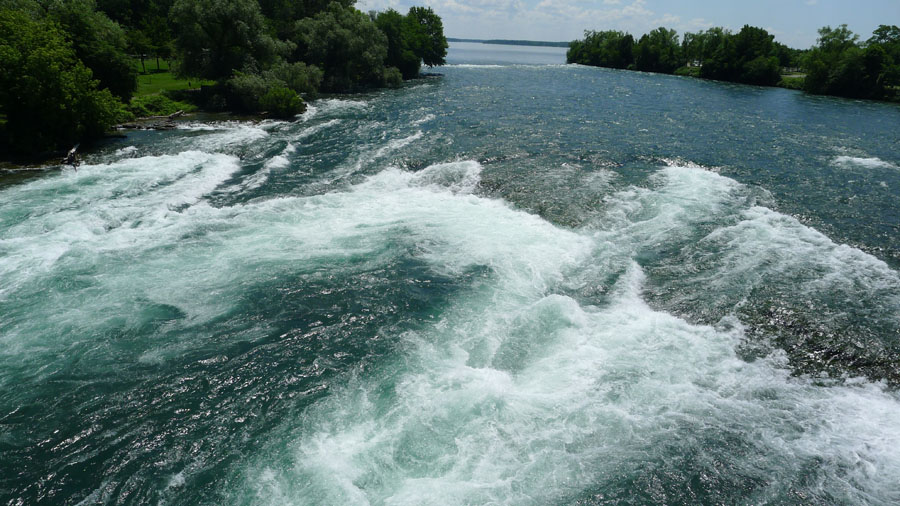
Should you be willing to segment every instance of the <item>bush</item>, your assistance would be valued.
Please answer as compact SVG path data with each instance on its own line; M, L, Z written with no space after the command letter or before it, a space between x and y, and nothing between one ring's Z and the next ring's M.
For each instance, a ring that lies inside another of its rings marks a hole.
M384 73L383 82L385 86L392 88L399 88L402 84L403 80L403 76L401 72L398 68L394 67L388 67L384 69Z
M260 106L272 116L280 118L290 118L301 113L306 109L306 105L296 92L286 87L273 87L264 94L259 100Z
M690 67L684 66L675 70L674 74L679 76L700 77L700 67Z
M282 82L288 88L299 94L305 94L311 96L315 96L321 84L324 74L319 68L314 65L308 65L302 62L294 63L283 63L274 66L266 75L269 79L276 79Z
M226 85L227 91L227 100L230 108L240 112L251 113L256 113L261 111L260 98L264 95L272 88L278 86L284 86L284 83L279 80L271 78L267 78L258 74L244 73L239 73L227 81Z

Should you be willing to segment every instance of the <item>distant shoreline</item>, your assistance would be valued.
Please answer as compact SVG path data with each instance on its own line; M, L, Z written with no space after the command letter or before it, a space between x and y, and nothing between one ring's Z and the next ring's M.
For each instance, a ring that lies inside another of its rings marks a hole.
M461 42L476 43L500 45L516 45L523 46L546 47L559 47L568 48L570 43L561 41L560 42L546 41L517 40L495 39L488 40L480 39L475 39L455 38L447 37L447 42Z

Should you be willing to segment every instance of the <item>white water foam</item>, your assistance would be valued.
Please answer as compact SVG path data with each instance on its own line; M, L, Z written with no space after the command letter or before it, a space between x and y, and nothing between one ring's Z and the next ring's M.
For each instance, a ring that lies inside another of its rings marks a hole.
M178 125L178 129L199 132L210 132L206 135L182 138L177 141L187 148L209 152L216 152L224 149L240 147L262 140L270 135L266 128L258 124L252 124L244 122L231 121L229 122L220 122L208 124L204 123L184 123Z
M664 167L649 188L630 188L607 199L607 216L596 225L572 232L498 201L473 195L482 167L472 160L437 164L415 173L389 168L344 191L309 197L284 197L218 209L201 200L238 168L236 157L188 151L179 155L125 160L6 189L0 205L0 284L8 293L39 292L47 270L97 273L85 289L48 298L47 304L15 309L23 315L4 329L2 357L42 374L48 360L66 360L70 336L103 335L106 321L132 329L142 325L137 308L149 301L177 308L191 325L219 318L256 280L277 278L284 270L318 276L341 274L343 258L363 258L368 270L412 249L434 272L454 277L478 267L490 272L470 290L454 298L436 323L402 336L409 352L370 376L340 378L345 385L271 433L270 446L241 462L240 476L228 480L234 502L269 504L533 504L574 502L586 489L618 490L617 476L690 472L676 463L693 455L695 467L717 462L756 485L747 502L777 502L798 485L837 502L889 504L900 496L895 478L900 472L900 398L866 381L828 389L804 378L792 378L779 354L751 363L736 358L734 347L743 335L739 321L727 329L696 325L649 307L642 299L643 271L629 259L641 251L686 238L725 215L731 220L704 236L740 254L724 264L736 266L761 254L758 245L773 242L783 248L805 247L793 258L774 256L768 262L795 262L816 255L835 259L838 272L865 280L846 265L883 277L865 254L829 242L794 220L754 205L745 188L732 180L694 167ZM570 288L598 283L595 266L627 265L605 304L593 307L568 296ZM154 342L132 343L128 361L162 362L195 344L161 336ZM813 484L790 482L806 474Z
M369 106L366 102L362 101L342 99L323 99L307 104L307 110L298 117L303 121L309 121L320 116L343 112L349 110L366 110Z
M430 114L427 114L423 117L413 121L412 124L417 126L434 120L436 118L434 114L428 113Z
M884 168L891 169L898 169L898 166L892 163L880 159L876 157L857 157L842 155L834 158L833 162L835 165L849 167L858 167L870 169Z
M123 148L117 149L113 156L119 157L132 156L138 152L138 148L135 146L128 146Z
M738 493L750 503L787 499L799 485L816 500L889 504L900 496L894 477L900 472L900 428L893 422L900 414L900 398L877 384L863 382L827 388L805 379L792 378L780 354L748 364L733 351L743 332L739 321L719 329L690 323L649 307L642 299L643 271L633 262L618 282L607 305L592 308L554 291L563 285L590 282L590 265L608 263L610 257L629 257L637 249L687 235L710 213L739 213L747 199L743 187L734 181L698 168L668 167L660 171L655 189L631 189L612 200L608 225L618 221L621 231L588 229L576 235L491 200L453 191L454 182L475 173L474 161L433 166L415 175L391 169L369 179L350 193L375 199L377 206L364 206L365 230L392 215L391 223L409 228L417 243L439 242L422 256L436 269L451 274L468 265L491 265L493 282L458 298L435 325L403 336L410 344L410 355L384 368L383 377L353 380L279 430L278 446L288 445L284 461L263 457L242 472L246 484L231 497L239 502L297 504L537 504L574 502L585 490L596 489L608 494L633 494L616 478L658 471L669 480L694 480L689 467L713 462L755 485ZM759 233L739 231L746 221L794 237L796 222L764 219L771 211L750 206L738 227L719 231L750 239ZM864 254L820 241L815 231L801 232L801 239L846 264L879 269ZM796 482L813 466L812 484Z

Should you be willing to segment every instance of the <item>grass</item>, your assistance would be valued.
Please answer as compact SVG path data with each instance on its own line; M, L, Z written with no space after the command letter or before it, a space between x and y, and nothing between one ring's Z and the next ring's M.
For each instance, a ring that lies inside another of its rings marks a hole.
M203 85L213 85L214 81L195 79L181 79L176 77L170 70L170 62L163 60L159 60L159 67L157 70L157 63L156 59L145 59L146 74L142 72L143 68L139 60L135 60L135 65L139 73L138 78L138 87L135 93L136 97L158 94L164 91L172 91L192 89L196 89Z

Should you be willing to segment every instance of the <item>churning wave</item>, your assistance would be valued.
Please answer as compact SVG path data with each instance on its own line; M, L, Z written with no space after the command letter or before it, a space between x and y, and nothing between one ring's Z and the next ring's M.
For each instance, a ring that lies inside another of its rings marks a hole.
M229 123L183 125L192 136L172 141L175 154L141 156L141 149L116 151L116 159L5 189L0 208L0 299L3 309L0 389L11 390L24 378L37 383L61 370L125 373L128 367L162 367L200 344L214 350L225 338L210 331L227 315L241 314L249 289L286 278L317 281L325 298L334 283L378 288L371 275L415 262L427 276L455 285L434 312L392 336L398 346L373 367L345 370L316 401L265 424L265 434L229 466L222 484L223 502L247 504L517 504L639 502L797 502L895 504L899 499L900 397L883 382L846 367L840 382L798 373L789 347L812 346L766 327L764 301L799 302L821 309L821 329L841 330L844 319L865 317L887 331L900 329L900 279L885 263L769 208L760 192L701 167L678 163L660 167L645 186L629 186L606 194L593 215L577 228L562 227L481 191L484 166L474 159L452 159L416 170L401 169L394 156L427 139L418 122L385 132L381 140L365 143L311 183L333 185L313 195L283 195L215 206L209 196L232 184L236 192L261 189L280 173L300 172L297 143L352 124L340 115L368 107L362 102L332 100L313 103L297 125ZM179 491L196 483L206 464L200 459L162 479L160 498L175 500ZM230 407L208 407L209 426L249 422ZM251 319L233 332L249 342L270 331L268 322ZM752 360L740 354L741 346L764 337L774 341ZM890 355L850 351L866 359L891 363ZM600 167L592 177L606 183L613 175ZM873 351L879 342L848 332ZM86 501L103 499L104 483ZM285 298L296 287L278 286ZM153 340L140 332L154 328Z

